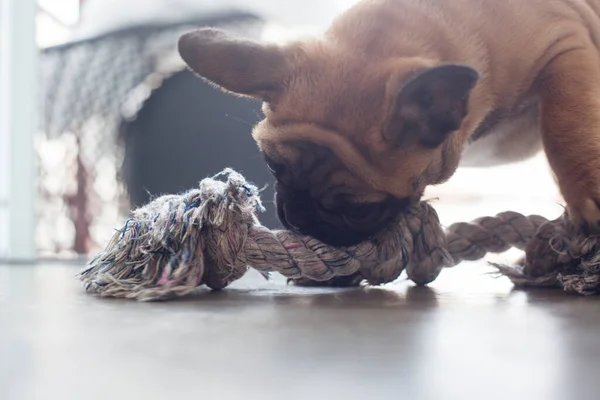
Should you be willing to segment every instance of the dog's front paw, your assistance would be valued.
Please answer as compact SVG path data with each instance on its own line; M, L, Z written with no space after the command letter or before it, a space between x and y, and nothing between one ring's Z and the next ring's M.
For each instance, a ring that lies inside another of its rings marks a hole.
M567 212L573 224L585 234L590 235L595 235L600 234L600 194L592 196L586 193L586 195L576 198L571 197L571 199L567 201Z

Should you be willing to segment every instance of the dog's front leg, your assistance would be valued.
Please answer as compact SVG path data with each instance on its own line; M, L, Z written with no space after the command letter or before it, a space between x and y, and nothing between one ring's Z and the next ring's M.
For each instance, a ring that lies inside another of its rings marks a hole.
M541 103L541 119L543 144L550 164L554 172L567 206L567 210L572 221L588 233L600 233L600 57L596 48L584 37L570 38L570 43L565 45L565 50L556 55L539 76L537 87Z

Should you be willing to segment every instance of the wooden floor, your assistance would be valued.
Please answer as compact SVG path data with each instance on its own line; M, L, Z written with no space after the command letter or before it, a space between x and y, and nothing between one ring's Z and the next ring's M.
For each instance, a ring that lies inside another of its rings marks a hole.
M0 400L142 400L167 399L230 400L378 399L443 400L569 400L600 399L600 298L580 298L551 290L515 291L508 281L491 277L485 262L464 264L444 272L430 288L416 288L402 280L381 288L342 290L287 287L279 278L269 282L252 273L224 292L214 293L202 290L186 300L153 304L99 299L86 295L74 277L81 265L0 266ZM429 194L443 198L435 204L445 224L510 209L556 217L561 210L545 169L520 168L513 175L471 171L459 174L452 184ZM495 261L507 261L510 255L504 254Z
M0 400L193 399L527 399L598 399L600 388L600 301L596 298L580 298L553 291L515 291L507 281L486 276L486 265L477 262L446 271L430 289L416 288L402 281L380 288L342 290L304 289L286 286L279 279L269 283L253 273L223 293L199 291L197 295L181 301L153 304L98 299L85 294L74 276L78 269L67 265L51 265L0 267Z

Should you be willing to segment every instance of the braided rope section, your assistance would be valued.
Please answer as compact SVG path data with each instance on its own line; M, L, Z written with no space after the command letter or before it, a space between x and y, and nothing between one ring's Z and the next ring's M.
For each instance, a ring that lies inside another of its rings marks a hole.
M113 237L106 247L79 276L89 293L109 297L128 298L146 301L163 300L188 294L203 284L219 291L241 277L252 267L267 277L270 272L277 272L299 284L331 285L335 281L353 285L365 280L373 286L395 281L405 270L409 279L419 285L425 285L435 280L443 269L465 261L479 260L490 252L501 253L512 247L526 250L526 265L515 267L497 266L500 273L509 277L516 285L559 286L583 294L595 293L600 287L598 240L572 235L565 218L551 222L539 216L528 217L511 212L451 226L446 234L443 230L436 212L428 203L422 202L406 213L377 236L358 245L346 248L333 248L313 238L286 231L272 231L259 224L256 213L262 209L257 189L235 171L227 170L217 176L203 180L199 188L180 195L164 196L133 212L133 216Z

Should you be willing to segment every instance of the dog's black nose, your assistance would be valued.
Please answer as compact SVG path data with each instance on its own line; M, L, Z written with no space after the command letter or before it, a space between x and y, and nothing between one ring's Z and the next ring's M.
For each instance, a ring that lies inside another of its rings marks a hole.
M411 206L415 200L408 198L396 199L391 197L382 202L369 204L360 204L350 203L341 199L335 208L329 209L321 208L317 201L311 197L309 192L301 190L294 190L280 184L275 187L276 191L275 200L279 220L286 229L305 235L311 236L327 244L335 246L349 246L357 244L372 237L382 230L402 212Z

